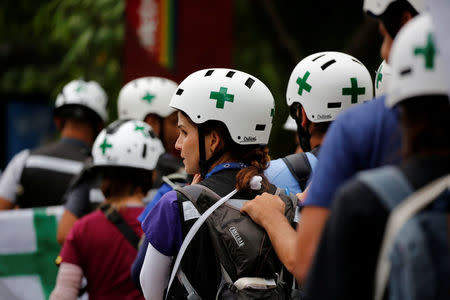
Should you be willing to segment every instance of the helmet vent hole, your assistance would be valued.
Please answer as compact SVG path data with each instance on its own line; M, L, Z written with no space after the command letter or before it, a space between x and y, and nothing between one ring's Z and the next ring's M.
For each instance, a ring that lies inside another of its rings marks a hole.
M315 116L314 115L311 116L314 120Z
M212 72L213 74L214 70L209 70L205 73L204 77L206 77L212 75Z
M266 126L265 124L257 124L255 128L255 131L264 131Z
M106 129L106 133L109 134L113 134L120 128L122 124L128 121L129 120L118 120L110 124Z
M226 75L226 77L231 78L232 78L235 73L234 71L229 71Z
M325 63L321 66L321 69L324 70L330 66L331 65L337 62L336 61L336 60L333 59Z
M342 104L342 102L331 102L327 103L327 108L340 108Z
M246 81L245 84L249 89L251 88L255 81L255 80L249 77Z
M315 58L311 60L314 61L315 61L320 58L326 55L327 54L322 54L318 56Z
M355 59L352 59L352 61L353 61L361 65L362 65L362 63Z
M182 89L178 89L176 93L176 95L183 95L181 94L185 91Z
M143 145L142 158L146 158L147 152L147 144L145 144Z
M240 140L241 138L241 136L238 136L237 139Z
M131 149L129 147L127 150L127 153L131 153Z
M200 119L202 117L200 115L196 115L198 116L196 117Z
M409 68L406 68L401 71L400 70L400 75L403 76L408 75L412 73L412 69L408 67Z

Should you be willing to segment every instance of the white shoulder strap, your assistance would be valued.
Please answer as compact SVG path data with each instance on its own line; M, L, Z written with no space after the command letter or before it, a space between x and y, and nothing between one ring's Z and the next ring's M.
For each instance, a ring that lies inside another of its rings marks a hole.
M391 265L389 259L389 253L395 238L402 227L408 220L425 207L432 202L444 191L450 188L450 175L446 175L428 184L424 187L418 190L403 201L391 212L387 222L376 270L375 277L375 300L382 300L389 276L391 268Z
M238 191L235 189L224 197L219 200L207 210L198 218L189 231L184 239L179 251L172 271L167 289L166 296L166 300L172 283L174 278L177 273L183 256L188 246L195 235L201 226L212 213L220 206L231 198Z

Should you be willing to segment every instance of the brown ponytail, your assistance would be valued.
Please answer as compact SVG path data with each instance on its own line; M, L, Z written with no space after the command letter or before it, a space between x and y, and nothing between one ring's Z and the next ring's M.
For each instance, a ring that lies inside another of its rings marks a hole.
M253 177L254 176L258 175L262 177L262 187L260 191L264 192L268 191L269 183L267 179L264 174L264 170L267 169L270 159L268 152L268 148L266 146L262 147L259 146L250 150L245 151L237 151L242 153L241 154L239 161L244 163L249 166L240 170L236 177L236 188L241 191L248 192L253 192L250 188L250 182ZM233 157L238 153L232 153ZM248 146L242 146L245 147L250 147Z
M240 145L233 141L225 124L219 121L214 121L210 120L198 126L202 126L203 132L204 134L208 134L215 130L222 138L222 144L220 148L229 153L233 161L241 162L249 166L239 171L236 177L236 188L241 191L245 192L249 192L256 195L258 191L254 191L250 189L250 181L254 176L258 175L263 178L261 191L263 192L268 191L269 183L267 179L264 175L264 170L267 169L270 158L268 154L268 149L266 146L254 145Z

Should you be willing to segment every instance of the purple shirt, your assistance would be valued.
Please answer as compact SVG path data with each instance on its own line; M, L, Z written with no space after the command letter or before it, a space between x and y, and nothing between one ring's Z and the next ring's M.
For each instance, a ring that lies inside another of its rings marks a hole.
M144 220L142 224L142 227L147 239L156 250L166 256L175 256L178 252L183 241L181 222L177 199L176 191L170 191L165 194L149 213Z

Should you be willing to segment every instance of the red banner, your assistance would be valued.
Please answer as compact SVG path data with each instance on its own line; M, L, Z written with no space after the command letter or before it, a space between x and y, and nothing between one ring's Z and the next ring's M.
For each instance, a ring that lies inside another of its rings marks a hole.
M126 28L124 66L124 78L125 82L144 76L162 76L179 82L192 72L200 69L214 67L230 67L232 56L232 2L228 0L199 0L195 1L181 0L126 0Z

